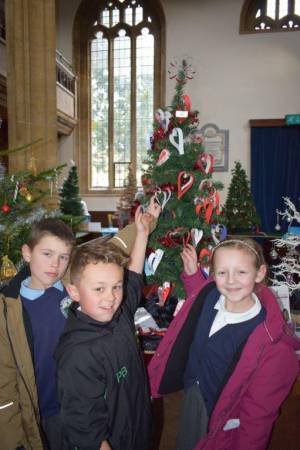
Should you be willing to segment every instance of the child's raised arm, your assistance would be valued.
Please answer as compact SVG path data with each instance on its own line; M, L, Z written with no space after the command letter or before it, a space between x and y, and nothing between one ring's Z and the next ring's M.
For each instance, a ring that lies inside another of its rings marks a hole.
M133 271L138 273L142 273L144 266L145 254L148 238L150 231L150 225L152 221L152 214L148 212L143 213L141 207L138 207L135 214L135 223L137 232L132 252L131 253L131 259L128 268ZM160 207L158 204L158 209L155 210L160 212Z

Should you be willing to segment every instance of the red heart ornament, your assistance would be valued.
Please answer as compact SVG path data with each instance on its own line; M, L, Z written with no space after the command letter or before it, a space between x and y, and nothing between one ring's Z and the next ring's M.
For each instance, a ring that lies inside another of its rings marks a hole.
M178 193L177 195L178 199L182 199L181 198L192 186L195 180L194 175L184 171L180 171L178 175L177 181Z
M170 155L170 151L167 149L163 149L160 154L157 161L157 166L159 166L166 162L169 159Z

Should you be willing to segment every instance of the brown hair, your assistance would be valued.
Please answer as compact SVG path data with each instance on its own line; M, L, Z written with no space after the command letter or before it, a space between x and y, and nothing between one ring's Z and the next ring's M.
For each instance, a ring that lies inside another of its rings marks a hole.
M58 238L68 245L72 247L75 245L75 237L72 231L63 221L56 218L46 218L34 223L33 222L27 242L27 244L31 250L37 245L44 236L53 236Z
M215 255L219 248L231 248L247 252L248 254L252 256L257 270L263 265L266 265L265 259L263 253L262 247L254 240L249 238L235 238L233 239L229 239L221 241L213 250L211 260L211 267L212 273L214 270L214 259Z
M70 275L71 283L76 282L80 276L87 265L92 263L95 264L101 262L105 264L109 264L110 263L115 264L121 267L125 267L130 259L118 248L110 243L104 243L96 239L76 248L72 256L70 267Z

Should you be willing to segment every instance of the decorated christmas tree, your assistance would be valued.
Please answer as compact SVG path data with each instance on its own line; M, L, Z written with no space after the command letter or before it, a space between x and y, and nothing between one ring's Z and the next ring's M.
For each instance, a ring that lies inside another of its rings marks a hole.
M224 209L227 227L230 232L236 232L238 229L255 231L260 224L260 219L256 211L254 201L246 174L239 161L235 161L235 166L232 170L232 177Z
M57 212L52 212L48 210L44 201L46 197L53 194L53 187L56 183L57 178L64 165L38 173L30 170L10 174L4 173L0 181L0 246L1 268L1 280L11 277L16 271L15 264L17 267L21 262L21 246L26 241L28 233L33 222L39 220L43 217L57 215Z
M119 228L122 228L132 221L133 217L132 216L132 211L135 205L135 198L137 190L136 185L136 180L132 168L131 163L128 168L128 176L126 181L126 185L124 191L119 200L117 205L115 215L114 213L114 218L117 219Z
M174 287L174 293L180 298L184 298L185 294L179 277L183 267L180 255L181 250L186 243L190 243L195 246L199 255L199 262L202 267L206 266L211 255L211 250L215 241L223 235L225 228L220 225L220 217L219 190L223 187L221 183L212 180L212 176L214 163L212 155L205 152L202 143L202 137L198 129L198 112L192 110L189 96L184 94L184 87L187 81L193 78L194 70L187 59L181 62L173 61L170 66L169 73L170 79L176 80L175 93L171 106L156 110L153 134L150 140L147 163L149 168L142 178L143 186L148 198L154 194L157 201L161 204L162 210L157 227L150 237L146 263L147 282L157 284L162 288L170 286Z
M73 230L77 229L79 224L84 220L84 212L83 205L81 199L79 195L79 189L77 167L73 161L67 178L64 179L63 184L59 191L60 201L60 209L62 213L62 219L70 225Z
M287 232L280 238L273 240L274 248L272 251L272 258L277 260L277 264L272 265L271 269L272 277L272 284L276 286L284 285L288 287L290 295L300 292L300 213L296 208L293 202L288 197L283 197L286 208L284 212L278 211L277 212L282 218L288 222L289 226Z

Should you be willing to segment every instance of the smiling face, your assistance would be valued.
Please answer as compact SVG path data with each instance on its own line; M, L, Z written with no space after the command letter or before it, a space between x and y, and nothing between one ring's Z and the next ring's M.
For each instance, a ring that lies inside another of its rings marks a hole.
M225 247L220 247L215 251L213 269L215 281L219 292L225 296L225 305L227 310L233 312L243 312L249 310L254 303L252 296L255 287L255 283L261 282L265 276L266 272L266 266L262 265L257 269L255 265L255 256L245 249L241 249Z
M114 263L107 263L101 262L93 263L93 262L86 265L84 269L74 283L67 286L70 297L75 301L79 302L81 307L81 311L93 319L99 322L109 322L113 317L115 313L118 309L123 299L123 282L124 272L122 267Z
M68 265L72 248L70 244L68 244L59 238L52 235L44 235L32 249L26 244L22 246L22 254L25 261L29 263L31 272L31 282L29 287L33 289L46 289L52 286L63 277Z

